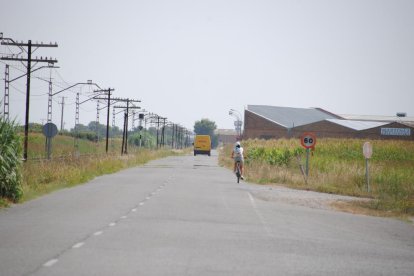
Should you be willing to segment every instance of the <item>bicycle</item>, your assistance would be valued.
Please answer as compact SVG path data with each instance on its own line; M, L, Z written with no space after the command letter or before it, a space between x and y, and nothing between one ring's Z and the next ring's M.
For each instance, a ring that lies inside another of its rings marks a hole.
M240 161L236 161L236 171L237 183L241 182L240 181L241 175L240 165Z

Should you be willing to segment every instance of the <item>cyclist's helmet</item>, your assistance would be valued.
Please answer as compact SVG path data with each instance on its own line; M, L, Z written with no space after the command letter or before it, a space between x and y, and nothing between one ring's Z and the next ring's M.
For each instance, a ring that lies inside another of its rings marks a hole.
M235 143L235 147L241 147L241 145L239 141L238 141Z

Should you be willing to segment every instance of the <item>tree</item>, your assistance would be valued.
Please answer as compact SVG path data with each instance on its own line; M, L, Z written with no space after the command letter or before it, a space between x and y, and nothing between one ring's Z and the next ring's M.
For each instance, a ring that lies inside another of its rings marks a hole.
M208 119L201 119L200 121L196 121L194 127L194 132L199 135L214 135L214 131L217 127L215 123L216 122L211 121Z
M210 135L211 137L212 143L212 147L215 148L218 144L218 139L217 135L214 134L214 132L217 127L215 122L208 119L201 119L200 121L196 121L194 127L194 132L198 135Z

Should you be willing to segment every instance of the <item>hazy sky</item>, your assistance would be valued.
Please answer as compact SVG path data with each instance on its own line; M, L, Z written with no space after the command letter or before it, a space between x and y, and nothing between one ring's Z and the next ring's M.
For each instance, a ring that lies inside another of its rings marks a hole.
M196 120L208 118L216 122L219 128L233 128L233 118L227 114L231 108L243 112L246 105L253 104L298 107L320 107L338 114L393 115L397 112L407 112L409 116L414 116L414 0L350 0L338 1L262 0L242 1L215 0L203 1L189 0L185 1L159 0L112 1L0 0L0 32L14 40L56 42L60 47L38 49L34 55L56 57L60 69L52 70L55 91L72 84L90 79L104 88L115 88L114 97L142 99L140 106L192 129ZM31 121L38 122L46 118L48 83L34 78L32 82ZM20 121L24 121L25 78L12 83L10 99L10 113ZM75 92L80 91L79 87L58 95L67 97L64 117L67 127L73 127L75 115ZM81 105L80 122L86 124L96 119L96 102ZM56 96L53 105L53 121L60 126L60 97ZM15 62L11 70L11 78L18 76L25 67ZM36 77L49 78L50 71L42 69L34 73ZM0 52L4 54L16 49L0 46ZM106 110L100 112L100 122L105 123ZM4 61L0 65L0 74L4 79ZM118 114L116 123L121 126L122 115ZM4 94L4 84L0 84L1 100ZM82 87L82 93L89 91L89 87Z

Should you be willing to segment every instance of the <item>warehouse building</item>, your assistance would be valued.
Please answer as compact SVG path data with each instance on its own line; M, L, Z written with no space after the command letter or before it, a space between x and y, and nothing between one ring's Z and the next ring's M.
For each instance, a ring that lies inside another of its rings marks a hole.
M313 132L319 137L385 139L414 140L414 128L405 122L389 121L348 120L340 116L320 108L300 108L282 107L262 105L249 105L245 110L244 135L244 139L272 139L298 137L305 132Z
M228 129L218 129L216 130L215 131L215 135L217 135L218 139L218 143L222 145L229 144L234 144L237 140L238 136L236 130Z

